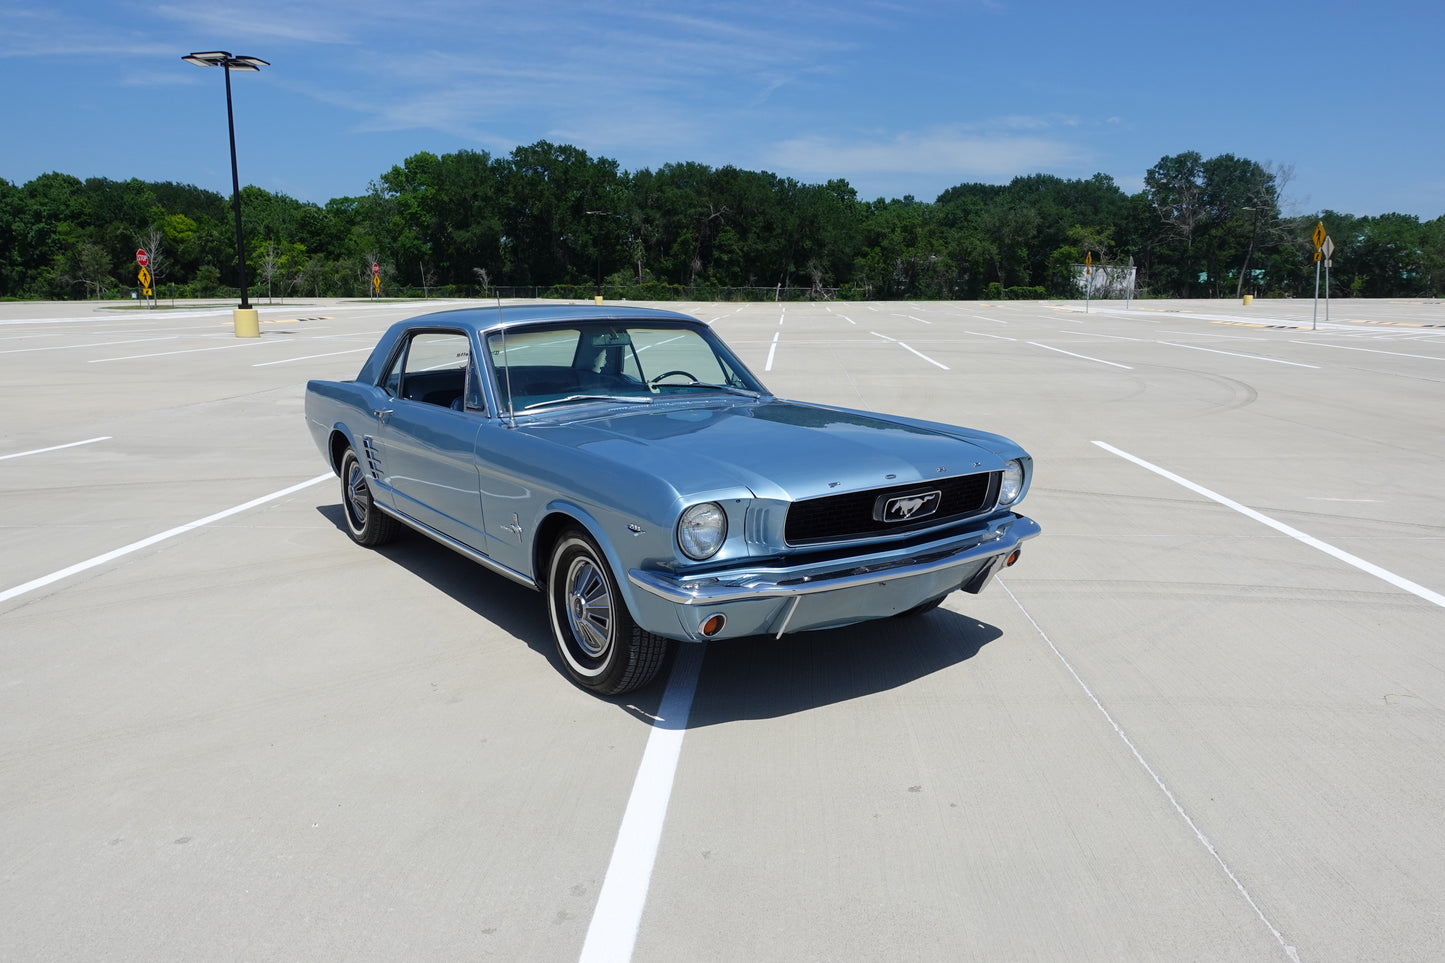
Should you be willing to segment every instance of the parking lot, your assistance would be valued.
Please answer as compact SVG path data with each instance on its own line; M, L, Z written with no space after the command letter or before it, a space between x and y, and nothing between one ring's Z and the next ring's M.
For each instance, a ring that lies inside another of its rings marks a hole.
M956 594L926 617L685 649L661 683L627 697L601 700L570 685L556 663L540 596L415 535L373 552L346 537L338 487L302 422L305 380L352 377L387 324L448 303L262 302L260 339L234 338L229 307L0 303L0 960L1205 960L1437 960L1445 957L1445 329L1441 302L1386 302L1300 301L659 304L708 320L777 395L980 427L1016 438L1036 459L1036 481L1021 510L1044 526L1018 564L979 596Z

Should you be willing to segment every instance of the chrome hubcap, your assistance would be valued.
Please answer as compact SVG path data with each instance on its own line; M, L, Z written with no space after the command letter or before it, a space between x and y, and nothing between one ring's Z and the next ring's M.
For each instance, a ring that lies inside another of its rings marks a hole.
M358 528L365 528L369 507L369 494L364 475L358 464L353 463L348 474L346 486L346 496L348 508L353 519Z
M589 558L578 558L573 561L569 569L565 585L565 606L571 633L579 648L590 658L601 658L609 649L612 606L607 584L603 575Z

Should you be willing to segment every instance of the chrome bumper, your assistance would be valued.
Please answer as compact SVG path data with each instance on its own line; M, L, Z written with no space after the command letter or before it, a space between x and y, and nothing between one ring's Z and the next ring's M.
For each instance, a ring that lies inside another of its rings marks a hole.
M938 548L937 544L897 556L876 556L863 564L808 566L780 571L739 571L681 578L650 570L631 569L627 574L632 586L679 606L716 606L731 602L795 598L929 576L984 563L966 578L961 574L956 587L977 593L999 569L1020 543L1041 533L1040 525L1025 516L1014 516L995 523L982 533L967 538L961 546L955 540L950 547Z

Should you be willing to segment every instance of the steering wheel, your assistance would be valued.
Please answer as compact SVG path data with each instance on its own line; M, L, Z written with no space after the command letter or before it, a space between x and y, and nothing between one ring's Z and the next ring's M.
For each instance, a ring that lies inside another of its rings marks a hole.
M675 369L662 373L648 380L648 387L656 387L662 380L675 375L679 375L687 378L691 382L695 383L699 381L697 377L689 372L679 369Z

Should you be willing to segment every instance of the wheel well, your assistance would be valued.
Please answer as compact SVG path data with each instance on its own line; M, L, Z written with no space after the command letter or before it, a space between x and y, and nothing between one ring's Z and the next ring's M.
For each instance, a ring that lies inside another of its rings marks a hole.
M339 473L344 452L351 445L343 433L339 431L332 431L329 444L330 452L330 462L333 472Z
M553 548L564 530L574 527L586 531L586 526L572 516L561 512L554 512L546 517L539 526L533 545L533 568L539 588L545 586Z

